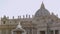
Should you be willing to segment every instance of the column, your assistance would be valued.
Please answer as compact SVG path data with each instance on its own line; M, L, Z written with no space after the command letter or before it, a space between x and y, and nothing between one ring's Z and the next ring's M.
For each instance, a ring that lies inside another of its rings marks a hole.
M45 31L45 34L47 34L47 31Z
M59 34L60 34L60 30L59 29Z
M6 30L6 34L8 34L8 30Z
M33 28L32 30L32 34L33 34Z
M27 34L30 34L30 30L27 30Z
M39 33L41 31L37 31L37 30L38 29L34 29L33 32L33 34L37 34L37 32Z
M0 29L0 34L1 34L1 30Z
M53 34L55 34L55 30L53 30Z
M13 34L13 30L11 30L11 34Z
M37 34L40 34L40 31L37 30Z
M37 34L40 34L40 31L37 31Z

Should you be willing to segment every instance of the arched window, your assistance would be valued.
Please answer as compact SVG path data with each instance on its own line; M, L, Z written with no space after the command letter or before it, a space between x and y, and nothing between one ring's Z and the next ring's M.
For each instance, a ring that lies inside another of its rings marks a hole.
M5 22L7 21L3 21L3 24L7 23Z

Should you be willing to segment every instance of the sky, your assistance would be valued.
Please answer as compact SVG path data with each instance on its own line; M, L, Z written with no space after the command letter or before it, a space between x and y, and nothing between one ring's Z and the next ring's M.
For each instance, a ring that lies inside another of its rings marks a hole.
M60 17L60 0L4 0L0 0L0 17L1 17L5 15L10 17L11 19L13 15L14 16L17 17L21 15L22 16L23 15L27 15L25 14L30 15L31 15L31 16L35 14L38 9L40 8L42 1L43 1L44 4L46 9L51 13L53 12L56 16L58 13L58 17Z

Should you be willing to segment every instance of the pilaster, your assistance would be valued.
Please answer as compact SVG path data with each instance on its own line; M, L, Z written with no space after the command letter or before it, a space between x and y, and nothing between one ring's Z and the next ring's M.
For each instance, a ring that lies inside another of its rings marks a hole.
M53 34L55 34L55 30L53 30Z
M59 29L59 34L60 34L60 30Z

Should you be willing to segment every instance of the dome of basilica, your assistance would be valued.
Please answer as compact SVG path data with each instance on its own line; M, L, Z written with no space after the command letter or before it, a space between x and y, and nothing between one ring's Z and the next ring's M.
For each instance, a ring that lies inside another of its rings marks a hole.
M40 10L39 8L35 14L35 16L45 16L50 15L50 13L45 7L43 3L42 1L41 7Z

